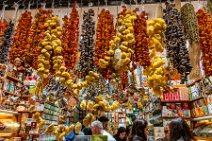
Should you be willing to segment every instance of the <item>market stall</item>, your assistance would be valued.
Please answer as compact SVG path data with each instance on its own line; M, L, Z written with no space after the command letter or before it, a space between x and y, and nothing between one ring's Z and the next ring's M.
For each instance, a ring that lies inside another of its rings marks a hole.
M185 120L197 140L212 140L212 52L212 1L196 1L188 2L172 1L149 4L142 1L118 2L114 5L109 5L106 0L103 5L99 0L97 5L93 6L91 1L86 5L81 1L66 2L68 7L63 7L61 2L52 1L51 6L45 1L32 2L27 0L23 2L15 2L12 9L7 1L3 2L0 21L0 139L48 141L52 140L63 141L73 132L78 140L85 138L92 140L98 140L96 136L82 136L83 129L89 128L92 122L103 116L107 117L107 127L110 134L115 135L119 127L130 127L135 120L147 119L149 128L149 137L157 141L166 136L165 131L171 121L179 117Z

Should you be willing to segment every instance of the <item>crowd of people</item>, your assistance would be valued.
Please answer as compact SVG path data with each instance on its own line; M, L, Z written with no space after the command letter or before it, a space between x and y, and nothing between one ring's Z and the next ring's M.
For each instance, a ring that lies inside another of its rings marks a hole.
M128 126L128 127L121 126L119 127L117 132L114 136L110 134L107 130L108 130L108 121L109 121L107 117L100 117L99 119L93 122L92 123L90 127L88 127L84 128L80 134L81 135L98 135L107 136L107 141L149 141L148 136L148 122L144 119L139 119L133 122L132 126ZM164 130L166 135L163 139L159 139L162 141L191 141L193 140L193 136L188 125L184 119L180 118L172 120L168 127ZM66 140L67 141L73 141L74 137L71 138L73 139L69 139L67 135ZM72 133L72 137L73 135L75 133Z

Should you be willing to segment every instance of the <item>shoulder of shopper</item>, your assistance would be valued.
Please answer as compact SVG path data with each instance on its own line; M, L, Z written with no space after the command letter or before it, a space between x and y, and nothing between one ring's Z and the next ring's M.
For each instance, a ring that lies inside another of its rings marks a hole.
M147 141L141 137L136 135L136 136L133 137L132 141Z
M107 136L108 137L108 141L116 141L116 140L111 134L104 130L103 129L102 135Z

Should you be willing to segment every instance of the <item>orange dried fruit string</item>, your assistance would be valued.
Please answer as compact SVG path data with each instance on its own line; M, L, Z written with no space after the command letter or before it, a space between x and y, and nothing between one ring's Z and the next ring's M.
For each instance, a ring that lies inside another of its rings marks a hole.
M212 74L212 61L211 63L212 57L212 19L209 13L204 10L206 9L200 9L196 14L198 20L199 30L200 44L202 52L202 55L203 65L206 76L211 76Z
M19 20L18 21L18 25L16 27L13 40L13 45L12 43L11 48L9 56L10 61L12 62L17 58L23 59L28 55L29 47L30 49L30 44L28 42L28 37L32 23L32 19L31 12L27 11L25 11L21 16Z

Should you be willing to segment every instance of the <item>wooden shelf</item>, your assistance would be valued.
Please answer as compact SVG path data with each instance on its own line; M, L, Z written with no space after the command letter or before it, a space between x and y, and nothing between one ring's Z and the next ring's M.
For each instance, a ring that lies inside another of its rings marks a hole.
M6 110L1 110L0 108L0 112L5 113L13 114L17 115L19 113L17 112Z
M198 100L203 99L203 97L199 97L190 101L193 102Z
M10 95L17 96L21 96L19 94L15 94L7 91L3 91L5 94Z
M192 101L189 100L161 100L161 103L188 103Z
M6 75L6 78L15 82L22 83L24 83L22 81L17 78L10 75Z
M196 139L198 141L211 141L212 139L212 138L208 138L200 137L194 137L194 139Z
M181 118L179 116L164 116L161 118L171 118L169 119L176 118ZM187 119L191 119L191 117L182 117L182 118Z
M202 120L212 119L212 115L206 115L204 116L193 118L193 121L197 121Z

